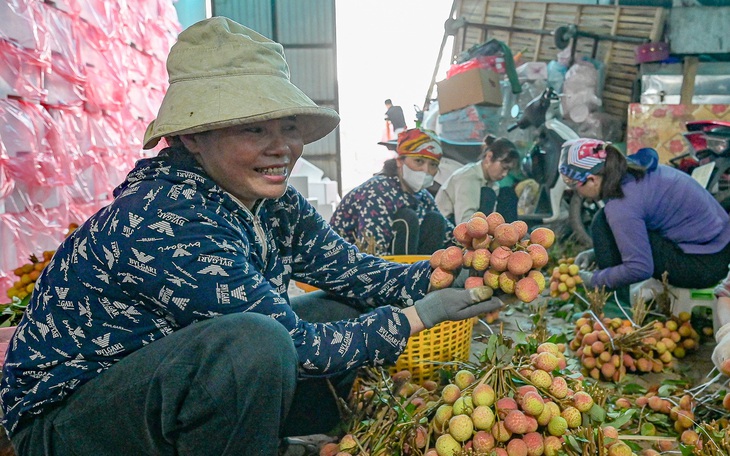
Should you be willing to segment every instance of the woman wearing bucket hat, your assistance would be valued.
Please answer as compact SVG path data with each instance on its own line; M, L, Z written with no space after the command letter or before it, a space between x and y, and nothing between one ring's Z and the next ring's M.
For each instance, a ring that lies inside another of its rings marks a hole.
M356 367L393 363L405 347L409 335L446 320L466 319L500 306L499 300L486 300L486 289L446 289L427 293L430 269L427 261L407 266L364 255L340 238L298 192L287 184L287 177L306 143L322 138L338 125L336 112L316 105L291 83L281 46L230 20L218 17L202 21L181 32L167 59L170 84L157 117L147 130L144 143L148 149L165 137L170 146L153 158L140 160L114 193L115 200L90 218L63 242L37 282L26 312L9 345L0 390L4 425L18 455L116 455L120 454L239 455L276 455L281 436L325 432L338 421L337 407L326 378L341 396L349 392ZM288 297L289 280L302 280L331 293ZM330 322L307 322L307 309L315 306L344 319ZM371 305L367 314L337 303L333 298Z
M431 186L442 156L441 145L436 135L432 131L415 128L400 132L396 148L397 157L387 160L379 173L345 195L330 220L331 226L345 239L351 243L359 243L363 249L372 251L376 254L395 255L430 254L453 243L453 226L439 211L432 196L426 189Z
M666 165L659 165L657 153L652 149L643 149L627 158L612 144L594 139L583 138L566 142L561 150L560 172L565 182L584 198L604 202L605 206L595 216L591 226L594 248L580 253L575 260L583 270L595 261L598 268L595 272L581 272L587 287L623 288L623 300L628 304L628 286L652 278L660 281L665 270L669 284L683 288L702 288L716 285L726 274L730 256L730 225L728 216L713 196L687 174Z
M500 187L500 183L512 169L518 166L520 158L519 152L513 142L505 138L498 138L493 135L487 135L482 146L482 152L478 161L465 165L454 172L439 189L435 198L436 203L440 211L455 224L468 221L475 212L479 211L487 214L496 211L503 215L507 222L514 222L517 218L518 197L514 187Z

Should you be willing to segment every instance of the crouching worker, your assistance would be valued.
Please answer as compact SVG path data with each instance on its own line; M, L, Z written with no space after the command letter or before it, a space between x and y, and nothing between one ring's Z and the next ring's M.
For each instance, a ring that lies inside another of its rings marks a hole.
M482 152L478 161L465 165L454 172L438 190L435 199L438 208L448 219L456 224L468 221L474 213L481 212L488 214L495 211L499 212L508 223L517 220L518 196L513 186L500 187L500 183L519 163L520 156L515 144L505 138L497 138L490 134L485 137L482 147Z
M730 273L715 289L714 292L717 299L716 307L713 311L717 312L717 316L720 326L715 336L717 344L713 350L712 359L715 366L726 375L730 376L730 345Z
M430 272L428 261L405 266L362 254L336 234L302 195L286 182L305 145L326 136L340 121L335 111L317 106L291 83L281 46L229 19L217 17L196 23L181 33L167 58L170 85L157 116L145 132L144 147L152 148L164 137L170 146L153 158L140 160L115 192L114 202L98 211L63 242L38 280L28 308L10 343L0 387L4 425L18 455L276 455L280 437L328 431L337 421L337 405L324 380L330 378L343 396L349 391L347 381L359 366L392 364L403 350L410 335L443 321L465 319L499 307L499 299L486 301L486 289L444 289L427 294ZM287 296L289 280L306 281L344 300L364 299L372 310L341 306L320 297L319 307L331 305L329 316L346 315L328 322L307 322L307 294L299 304Z
M429 254L453 244L453 224L439 211L431 194L427 190L433 183L442 155L441 145L435 133L428 130L410 129L399 134L396 150L398 157L387 160L379 173L345 195L329 221L335 231L352 243L360 242L366 245L369 239L373 253L380 255L400 255Z
M658 157L654 149L644 149L627 158L614 145L595 139L579 139L566 142L561 153L560 172L567 185L585 198L606 203L595 216L591 226L594 249L582 252L576 258L576 264L583 268L594 262L599 266L595 272L580 271L586 287L624 288L623 302L628 304L628 286L652 278L660 281L666 270L669 285L684 288L704 288L716 285L725 276L730 258L730 225L728 215L710 193L689 175L669 166L658 164Z

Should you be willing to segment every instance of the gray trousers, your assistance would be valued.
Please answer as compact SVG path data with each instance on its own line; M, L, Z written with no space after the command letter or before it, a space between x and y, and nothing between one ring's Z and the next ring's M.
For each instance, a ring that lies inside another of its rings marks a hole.
M269 317L252 313L244 313L218 317L188 326L147 346L128 356L97 377L82 386L62 402L30 420L21 421L22 425L11 437L17 455L96 455L277 455L280 437L328 432L339 422L336 402L326 380L321 378L297 380L297 356L290 336L283 326ZM321 292L295 297L291 303L303 318L312 310L311 322L356 317L360 312L350 306L330 301ZM339 396L346 397L355 378L355 372L330 379Z

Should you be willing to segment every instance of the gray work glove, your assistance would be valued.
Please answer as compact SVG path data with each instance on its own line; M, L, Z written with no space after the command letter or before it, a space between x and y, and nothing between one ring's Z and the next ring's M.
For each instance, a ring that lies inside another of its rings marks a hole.
M715 366L718 370L722 371L721 367L724 361L730 357L730 323L727 323L718 330L716 337L717 344L714 349L711 358Z
M425 327L430 328L444 321L460 321L501 308L503 304L498 298L492 297L493 291L489 286L465 289L448 288L430 292L423 298L415 302L414 306Z
M460 272L456 276L450 288L464 288L467 279L470 275L470 268L461 268Z
M588 271L580 270L579 272L579 276L580 276L583 282L584 286L587 290L593 290L594 287L593 282L593 273Z
M582 251L575 258L574 264L575 264L581 269L588 269L595 261L595 253L594 249L590 249Z

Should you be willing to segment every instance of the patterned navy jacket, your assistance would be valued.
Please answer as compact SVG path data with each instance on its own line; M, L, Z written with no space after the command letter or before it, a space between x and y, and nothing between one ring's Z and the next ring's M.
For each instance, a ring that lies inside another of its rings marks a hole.
M408 193L402 190L399 178L395 176L376 175L345 195L332 216L330 222L335 231L351 243L366 241L368 236L373 236L375 240L375 254L380 255L392 254L392 245L394 234L392 229L393 217L398 210L404 207L412 208L416 213L421 224L427 212L435 212L440 214L433 197L427 190L422 190L413 194ZM446 219L446 232L444 240L444 248L453 244L453 224Z
M57 402L134 351L196 321L236 312L255 312L271 316L289 330L299 355L301 376L329 376L361 365L393 363L405 347L411 328L399 308L419 300L427 290L430 273L428 261L406 266L362 254L336 234L299 192L290 187L280 199L259 201L253 213L216 185L186 153L167 148L159 157L141 160L115 191L115 201L95 214L64 241L38 281L30 303L9 347L0 390L5 428L12 433L21 415L39 413L51 403ZM364 298L378 308L354 320L313 324L300 320L289 305L288 284L293 278L345 296Z

